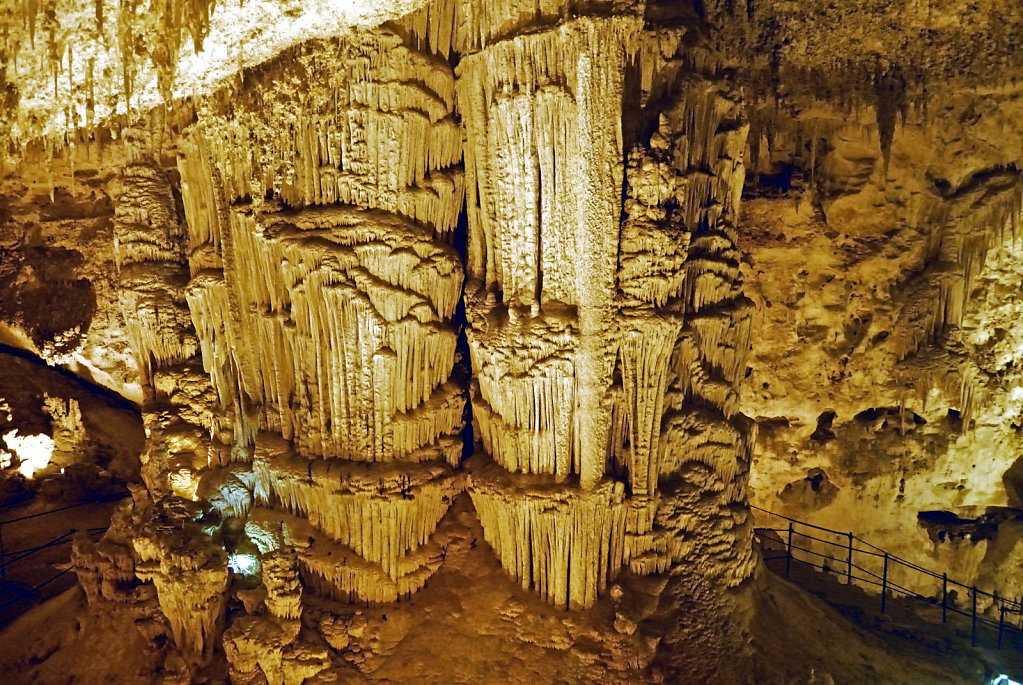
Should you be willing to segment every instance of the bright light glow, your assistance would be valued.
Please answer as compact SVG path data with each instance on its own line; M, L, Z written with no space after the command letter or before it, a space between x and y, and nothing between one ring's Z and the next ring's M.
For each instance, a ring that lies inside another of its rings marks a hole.
M1013 680L1008 676L1004 674L1000 674L1000 675L991 681L990 681L989 685L1023 685L1017 681Z
M258 555L243 553L231 554L229 558L228 566L234 573L242 575L255 575L260 573L260 560Z
M8 449L21 460L17 470L28 478L32 478L36 472L46 467L50 462L54 447L54 442L51 437L44 434L34 435L18 436L16 429L7 433L2 437Z

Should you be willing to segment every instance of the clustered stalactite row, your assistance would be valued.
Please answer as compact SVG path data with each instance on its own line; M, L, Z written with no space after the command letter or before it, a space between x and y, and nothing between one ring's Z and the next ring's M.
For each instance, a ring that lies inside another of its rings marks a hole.
M1018 217L1023 209L1023 184L1017 171L1007 169L980 183L971 184L959 190L936 209L921 210L911 217L912 222L926 231L928 242L923 264L931 266L911 280L896 324L901 334L892 340L895 357L900 361L920 361L913 358L920 349L939 340L949 326L959 327L963 323L967 302L991 248L1016 237ZM974 407L980 403L983 384L976 379L977 369L964 361L959 364L959 373L954 378L934 378L937 384L944 380L946 393L954 398L958 393L960 413L964 425L969 426ZM918 389L922 397L927 393L927 384L922 384Z
M451 3L441 2L397 25L300 48L246 74L247 86L227 103L211 99L179 145L180 207L165 172L152 161L125 168L116 229L125 314L147 383L147 485L119 515L138 535L118 530L96 546L81 542L75 556L90 598L105 598L134 577L135 603L151 605L150 579L177 646L200 655L224 628L224 591L239 587L248 615L232 621L222 637L235 680L298 682L329 667L329 656L299 624L303 589L344 601L392 602L418 591L442 563L456 527L446 511L467 489L491 547L511 577L555 606L589 607L625 566L640 574L668 572L679 563L732 587L752 573L751 520L746 500L752 429L738 411L737 393L749 345L751 304L743 294L736 230L746 133L741 100L729 84L695 68L677 30L651 29L631 14L575 15L561 2L532 14L515 3L493 3L481 34L460 35ZM639 69L640 85L634 135L622 124L628 70ZM468 403L479 451L462 463ZM469 359L461 359L456 313L464 301ZM466 264L454 239L462 209L467 208ZM453 47L465 51L455 71L441 57ZM515 19L517 36L496 29Z
M682 72L678 35L642 34L640 22L627 17L577 19L547 31L511 38L462 59L459 68L459 98L469 143L466 150L469 256L466 304L473 371L472 410L486 453L506 471L548 477L524 489L518 479L483 468L473 472L472 496L489 541L510 573L554 603L587 607L624 563L639 572L662 572L691 552L697 540L725 540L720 559L691 557L689 561L743 579L751 570L748 511L743 506L750 445L746 426L737 419L737 390L749 343L751 303L742 295L734 225L744 176L741 158L747 130L734 94L692 72L676 84L677 100L664 110L648 146L636 146L623 169L621 113L604 104L623 100L625 63L644 41L656 41L658 58L641 62L650 90ZM660 481L689 481L721 506L688 519L660 501ZM622 223L622 175L628 186ZM613 489L611 478L627 485Z
M89 130L98 123L97 108L102 113L130 112L135 94L146 84L139 77L150 65L155 72L158 89L165 102L170 100L175 83L179 54L188 37L195 52L200 52L210 29L211 14L217 3L213 0L171 0L154 4L131 0L88 0L84 4L62 0L27 0L5 4L0 11L0 83L7 87L10 122L0 121L0 130L8 135L16 123L22 141L28 141L48 124L25 116L16 108L19 98L40 101L50 94L59 104L48 105L57 111L50 113L63 120L63 144L75 146L79 126ZM11 81L36 71L49 82L53 93L20 93Z

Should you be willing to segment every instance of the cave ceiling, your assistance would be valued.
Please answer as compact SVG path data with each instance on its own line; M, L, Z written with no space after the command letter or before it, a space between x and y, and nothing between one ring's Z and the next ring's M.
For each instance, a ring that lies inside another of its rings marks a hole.
M950 568L1002 598L1023 593L1023 316L1023 178L1023 6L1016 0L689 0L226 0L11 0L0 8L0 354L19 359L0 372L0 418L56 454L40 480L80 461L130 491L101 541L77 540L72 560L94 621L132 620L141 655L167 673L165 682L267 682L472 681L497 660L510 681L755 682L757 619L768 591L750 504L865 536L921 566ZM453 655L427 664L419 641L451 631ZM25 462L13 435L0 448L5 474ZM484 635L487 657L458 654Z

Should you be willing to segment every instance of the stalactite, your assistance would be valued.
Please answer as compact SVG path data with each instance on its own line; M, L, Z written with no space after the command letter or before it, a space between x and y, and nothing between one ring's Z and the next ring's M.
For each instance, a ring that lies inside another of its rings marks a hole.
M511 471L556 474L560 476L579 472L576 431L573 415L576 402L573 363L577 332L569 318L552 313L541 318L515 317L501 325L471 327L467 333L477 375L471 386L474 414L484 447L501 465Z
M950 326L959 326L963 319L964 307L976 276L982 268L987 251L997 242L1003 242L1009 236L1017 218L1023 211L1023 184L1015 173L998 175L979 189L968 189L959 197L946 200L927 216L916 219L929 227L928 265L926 271L913 278L904 290L896 327L900 334L893 336L891 344L897 359L902 361L915 353L923 344L934 341Z
M454 81L449 67L404 44L397 33L381 27L324 45L295 47L253 73L253 77L275 74L267 89L240 92L227 116L212 108L203 112L200 127L192 133L194 145L201 147L202 164L217 170L227 203L251 198L257 203L273 192L290 206L341 203L401 213L434 230L438 238L451 239L465 191L461 172L462 132L450 114L454 99ZM292 78L323 84L301 97L284 85Z
M489 541L510 573L554 603L564 601L560 566L549 577L545 550L527 550L534 509L563 512L554 532L541 528L559 550L571 536L566 522L609 463L629 487L610 527L622 535L611 564L628 563L641 573L661 572L680 560L679 541L704 524L709 531L733 507L741 519L748 466L734 446L706 459L716 478L729 483L708 511L682 522L672 513L678 502L665 502L659 486L667 453L675 454L661 430L670 385L683 400L717 408L719 422L735 416L750 338L752 304L743 294L735 226L745 173L743 157L748 129L737 93L694 72L695 64L712 71L716 64L685 52L677 34L654 31L639 38L629 17L573 20L490 44L486 32L478 49L462 57L457 87L467 130L466 162L469 233L468 337L475 375L470 389L476 427L484 448L495 462L482 480L473 479L472 495ZM622 55L639 53L643 100L677 89L649 141L628 152L623 213L605 217L612 227L598 238L579 227L603 225L602 194L621 196L619 179L589 171L617 169L622 135L620 116ZM736 523L730 544L750 559L749 530ZM561 484L556 494L525 486L545 476ZM590 255L617 269L609 274L586 258ZM577 187L594 189L591 198L571 192ZM500 467L523 475L494 476ZM583 79L581 63L597 67ZM603 45L601 58L587 52Z
M507 572L522 584L523 588L535 590L544 600L563 607L580 608L592 605L623 563L625 505L623 501L624 489L621 483L603 479L595 488L583 491L574 485L559 485L547 476L511 476L492 463L475 467L471 476L471 496L488 541Z
M461 375L451 376L457 362L455 312L461 298L462 265L451 242L464 196L461 129L453 118L454 82L450 67L408 44L393 28L379 28L321 44L299 46L249 73L250 86L234 89L229 109L214 98L201 105L179 161L192 278L186 295L220 410L217 421L230 421L235 442L253 445L254 500L306 518L309 543L299 548L298 563L305 581L334 597L390 602L418 590L443 559L429 538L463 484L452 468L461 462L465 395ZM294 78L322 86L299 95L289 86ZM237 649L248 649L249 637L237 635Z
M310 461L292 453L286 444L267 435L258 439L253 467L256 499L264 504L277 502L285 509L304 517L333 540L349 547L366 560L380 565L383 571L395 579L401 559L426 543L456 494L464 488L462 477L449 466L432 462L417 464L372 465L340 460L317 459Z
M625 402L630 416L630 450L626 461L631 497L646 498L655 494L659 469L661 423L664 411L663 404L669 376L669 363L681 323L678 319L653 317L647 312L637 312L621 324L624 329L620 354Z
M180 649L199 653L212 649L218 638L222 625L228 579L227 559L223 549L212 543L209 536L195 520L198 514L195 504L171 498L153 510L153 515L138 531L132 542L139 560L136 566L136 576L145 581L152 581L156 587L161 608L169 621L175 642Z
M455 251L432 241L427 230L402 218L353 209L307 209L297 214L265 213L259 216L233 211L229 225L234 258L225 260L224 280L199 273L188 291L197 332L201 331L207 367L222 401L235 395L234 368L251 370L238 376L245 396L262 407L261 428L279 430L295 439L302 453L374 461L405 458L444 435L458 434L461 424L460 392L452 385L442 386L454 366L456 337L451 320L460 294L461 276ZM237 315L229 305L232 291L239 302ZM224 315L233 326L218 326Z
M422 588L443 562L446 547L465 533L451 517L443 518L426 543L398 558L388 573L380 563L367 559L350 546L330 539L304 518L276 509L255 508L246 524L246 534L259 545L264 560L278 550L294 548L303 582L317 593L340 601L355 602L389 603L409 597Z
M277 431L294 440L304 455L337 456L364 461L461 459L455 438L461 431L461 393L447 381L455 363L456 327L450 323L462 292L459 255L444 243L451 238L465 190L460 169L461 134L451 117L455 88L450 69L404 43L395 31L378 28L323 45L298 47L254 71L253 77L283 84L294 74L323 84L303 99L279 85L274 92L240 90L228 116L207 108L189 134L181 169L185 213L190 218L191 309L221 406L236 405L237 435L253 436L258 429Z

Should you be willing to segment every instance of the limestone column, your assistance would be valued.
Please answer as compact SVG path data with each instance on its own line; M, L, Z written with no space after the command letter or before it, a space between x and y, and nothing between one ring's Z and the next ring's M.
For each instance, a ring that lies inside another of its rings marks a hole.
M354 601L392 602L421 588L442 558L433 533L465 480L458 469L463 449L465 383L455 371L459 328L454 319L463 280L462 260L452 242L464 196L461 129L453 117L454 79L450 65L419 49L394 28L381 28L326 42L301 45L247 74L248 85L231 95L230 107L213 98L200 108L179 165L189 236L191 276L188 303L222 416L231 417L236 458L246 466L256 506L247 520L261 555L296 544L302 580L337 598Z
M478 32L463 38L458 74L459 104L467 139L468 282L465 295L474 378L471 390L474 419L487 457L474 469L472 495L488 540L511 575L555 604L589 606L623 563L624 487L605 475L611 457L616 358L620 337L616 319L618 249L623 165L621 107L626 66L642 21L631 13L576 17L567 3L551 3L552 17L538 17L512 4L497 3L483 16L466 16L467 22L479 21Z
M473 470L471 492L488 540L510 574L551 602L573 606L590 605L622 564L647 574L685 565L738 582L748 576L752 562L745 490L750 443L745 424L735 413L748 342L750 304L742 292L735 226L744 175L742 156L747 131L740 100L729 84L700 71L700 61L681 43L682 32L645 27L639 17L618 13L579 17L560 4L541 19L497 2L482 19L495 21L462 40L457 89L467 140L468 282L465 295L474 378L470 388L475 425L485 453Z
M166 171L154 160L144 158L123 167L115 207L115 254L120 280L119 295L125 324L136 356L144 392L143 413L147 435L142 472L149 493L137 493L130 505L124 505L121 516L132 516L133 573L141 581L152 582L175 644L193 663L208 659L221 632L229 576L226 552L208 529L217 527L219 520L197 523L207 513L194 501L200 477L210 466L208 418L210 384L197 358L198 344L183 291L188 279L183 217ZM115 525L103 549L116 549L125 529Z

